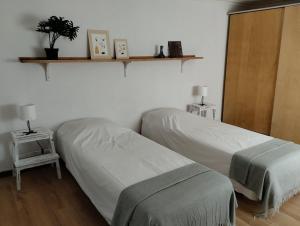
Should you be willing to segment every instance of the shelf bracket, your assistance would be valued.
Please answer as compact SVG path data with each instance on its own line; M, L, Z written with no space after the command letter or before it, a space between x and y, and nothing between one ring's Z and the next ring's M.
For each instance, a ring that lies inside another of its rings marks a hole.
M45 79L46 81L50 81L49 65L47 62L46 64L42 64L43 70L44 68L45 75Z
M123 62L124 70L124 75L125 79L127 76L127 72L128 64L132 63L129 61L123 61L122 64Z
M188 60L181 60L181 73L183 73L183 69L184 63Z

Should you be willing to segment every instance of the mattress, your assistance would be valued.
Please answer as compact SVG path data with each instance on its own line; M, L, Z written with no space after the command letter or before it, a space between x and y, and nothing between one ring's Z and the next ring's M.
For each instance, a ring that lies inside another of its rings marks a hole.
M155 141L189 158L221 173L227 176L229 176L230 165L233 154L244 149L269 141L274 138L220 122L206 119L177 109L164 108L150 111L144 114L142 120L142 134L146 137ZM232 181L236 191L243 194L250 199L257 200L256 196L254 193L234 180Z
M105 119L99 118L90 118L86 119L73 120L65 123L58 129L57 136L58 150L65 162L67 168L72 174L82 189L109 224L111 222L117 203L120 194L123 189L138 182L148 179L184 166L193 163L193 161L143 137L129 129L121 127Z

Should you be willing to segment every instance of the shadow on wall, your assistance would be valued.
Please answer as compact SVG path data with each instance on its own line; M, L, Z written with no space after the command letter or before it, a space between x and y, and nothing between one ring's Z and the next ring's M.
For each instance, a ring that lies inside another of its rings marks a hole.
M0 121L3 122L9 122L15 120L17 117L18 119L18 106L15 104L10 104L6 105L0 105Z
M0 134L0 150L2 150L4 151L3 156L0 160L0 170L6 170L11 168L11 166L9 165L11 161L7 161L10 160L10 156L9 152L10 148L9 146L10 134L8 133L2 133L4 134Z
M198 95L198 86L193 86L192 89L192 96L197 97Z
M40 18L35 16L31 14L22 14L24 15L20 15L17 19L17 23L19 23L21 27L22 27L29 31L36 33L36 40L37 46L32 47L32 51L34 55L39 57L41 56L45 56L44 46L45 42L47 39L48 38L47 35L39 33L35 31L38 24L41 20L46 19L44 18Z
M13 125L10 126L16 118L18 118L18 106L15 104L9 104L7 105L1 105L0 108L0 122L8 125L8 128L3 128L7 130L12 130L13 126ZM0 163L0 168L3 169L7 169L9 166L10 168L9 163L11 161L6 161L10 158L9 151L9 146L10 134L8 133L3 133L1 134L0 135L0 150L4 150L2 151L5 152L0 155L5 155L1 158Z

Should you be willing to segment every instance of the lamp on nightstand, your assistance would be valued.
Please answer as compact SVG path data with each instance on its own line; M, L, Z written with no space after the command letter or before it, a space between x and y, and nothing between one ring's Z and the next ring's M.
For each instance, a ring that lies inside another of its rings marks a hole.
M200 105L202 106L206 105L204 103L204 96L205 98L208 94L208 87L206 86L198 86L197 89L197 95L200 96L201 96L201 101Z
M31 129L30 122L31 120L35 120L36 118L36 108L34 104L27 104L29 105L24 105L20 107L20 119L21 119L28 122L27 123L28 131L23 133L26 135L30 135L28 134L36 133L36 131L34 131Z

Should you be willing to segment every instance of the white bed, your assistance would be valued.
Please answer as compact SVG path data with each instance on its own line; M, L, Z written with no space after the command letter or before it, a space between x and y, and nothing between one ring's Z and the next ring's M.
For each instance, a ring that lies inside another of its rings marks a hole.
M205 119L198 116L176 109L165 108L161 109L158 109L145 113L142 120L142 135L155 141L189 158L221 173L229 177L229 173L231 160L234 153L253 146L263 143L274 138L267 136L227 124L216 121ZM237 182L233 180L232 181L236 191L243 194L250 199L257 200L256 194Z
M141 181L192 163L194 162L164 147L141 136L129 129L120 127L105 119L94 118L69 121L65 123L58 129L57 134L58 148L65 162L68 169L75 178L81 187L108 223L110 224L117 204L118 198L122 190L127 187Z

